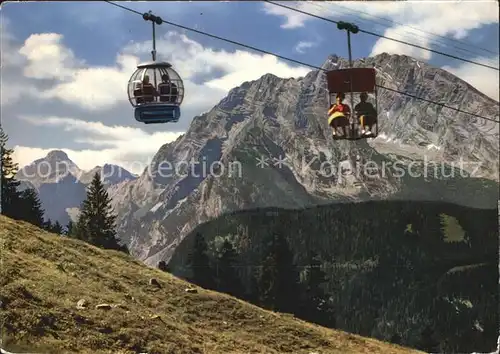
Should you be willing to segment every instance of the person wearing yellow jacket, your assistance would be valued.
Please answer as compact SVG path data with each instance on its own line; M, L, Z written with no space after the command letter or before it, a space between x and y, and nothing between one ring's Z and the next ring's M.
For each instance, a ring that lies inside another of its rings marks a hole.
M344 136L348 136L347 129L349 123L349 119L351 112L349 105L345 104L342 102L345 98L344 93L338 93L336 97L336 103L332 104L328 112L328 122L329 126L331 126L333 130L332 134L335 136L337 135L337 128L342 126Z

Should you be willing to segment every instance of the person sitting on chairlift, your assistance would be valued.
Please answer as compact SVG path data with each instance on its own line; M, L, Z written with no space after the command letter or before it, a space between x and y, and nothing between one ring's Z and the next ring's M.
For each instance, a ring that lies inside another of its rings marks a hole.
M145 75L141 85L142 93L142 97L144 102L154 102L155 98L158 94L155 88L149 81L149 76Z
M360 121L361 131L361 135L372 135L372 126L376 123L377 115L376 109L374 107L370 102L367 102L368 94L364 92L360 94L360 102L355 106L355 110L356 114Z
M168 74L163 74L162 77L162 82L158 85L158 89L160 97L160 102L164 102L175 103L177 100L178 96L178 92L177 85L171 82L169 77Z
M333 133L332 131L333 136L337 136L337 127L341 126L343 130L344 136L348 136L347 128L349 124L349 119L351 112L349 105L341 102L345 99L344 93L338 93L336 97L336 103L332 104L328 112L328 123L333 129Z
M133 93L137 104L139 105L144 103L144 98L143 100L142 94L141 81L137 80L134 84L134 89Z

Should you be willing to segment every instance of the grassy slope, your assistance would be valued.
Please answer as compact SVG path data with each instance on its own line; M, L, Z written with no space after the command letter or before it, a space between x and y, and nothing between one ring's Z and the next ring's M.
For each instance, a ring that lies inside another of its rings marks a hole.
M419 353L408 349L339 331L330 330L283 315L264 310L226 295L198 288L199 293L185 293L189 284L166 273L147 267L125 255L112 251L105 251L78 241L50 234L30 225L0 216L1 260L0 292L2 302L3 348L12 351L35 351L47 353L125 353L129 352L166 353L384 353ZM98 303L121 304L127 308L116 307L109 310L94 309ZM77 310L76 303L82 298L90 302L87 309ZM148 283L153 276L163 287L157 290Z

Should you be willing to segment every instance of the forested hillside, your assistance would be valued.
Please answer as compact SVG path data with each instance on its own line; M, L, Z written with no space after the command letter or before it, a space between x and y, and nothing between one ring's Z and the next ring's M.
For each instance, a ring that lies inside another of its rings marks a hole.
M200 263L200 244L206 239L208 260L212 270L214 282L206 285L226 292L221 286L230 275L234 279L243 279L241 296L264 306L290 312L327 326L403 344L423 350L437 352L452 352L493 351L496 347L498 320L498 210L472 209L451 204L426 202L368 202L364 203L339 204L302 210L263 209L229 214L201 225L180 244L168 266L170 271L196 282L196 270L192 266ZM297 294L295 306L286 307L282 301ZM231 263L226 261L229 247L234 254ZM304 309L315 303L315 311ZM280 267L295 270L279 272Z

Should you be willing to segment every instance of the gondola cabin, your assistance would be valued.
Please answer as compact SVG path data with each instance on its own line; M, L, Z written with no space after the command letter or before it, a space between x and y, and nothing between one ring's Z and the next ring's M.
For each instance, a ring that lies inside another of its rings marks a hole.
M328 121L332 128L333 139L354 140L368 138L373 138L378 135L377 106L376 73L374 68L353 68L349 69L334 70L327 72L327 80L329 96L328 103L329 107L328 114ZM372 95L374 104L370 103L369 96ZM355 106L354 101L359 101Z
M128 97L131 104L135 109L134 115L136 120L143 123L148 124L177 122L181 114L180 109L184 96L184 86L182 80L176 71L172 69L171 64L164 62L156 62L152 61L138 65L137 69L131 77L128 83Z

